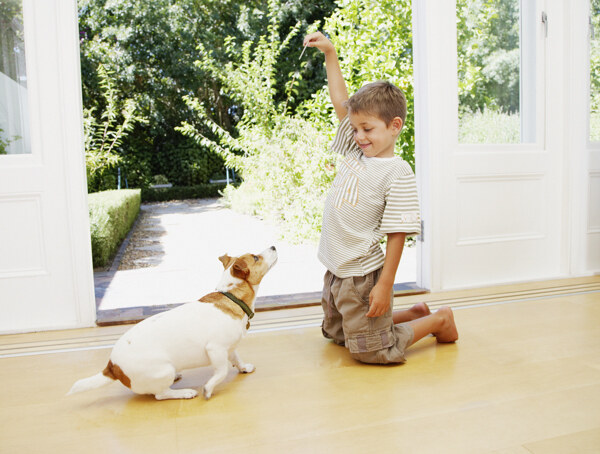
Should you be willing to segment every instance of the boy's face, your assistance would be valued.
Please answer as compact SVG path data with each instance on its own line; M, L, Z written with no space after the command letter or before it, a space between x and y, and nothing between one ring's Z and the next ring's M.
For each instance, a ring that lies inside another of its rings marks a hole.
M399 117L395 117L389 125L379 118L370 114L358 112L350 112L349 115L350 124L354 132L354 139L366 157L374 157L385 158L394 156L394 148L396 139L402 128L402 121Z

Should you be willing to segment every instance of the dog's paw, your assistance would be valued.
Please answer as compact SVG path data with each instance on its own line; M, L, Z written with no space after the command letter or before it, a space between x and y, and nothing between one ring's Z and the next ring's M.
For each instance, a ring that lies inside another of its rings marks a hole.
M212 390L210 390L205 386L203 389L203 393L205 400L209 400L211 398L212 394Z
M191 399L195 398L198 394L199 393L195 390L191 389L180 390L182 391L186 391L181 393L181 398L184 399Z
M256 367L252 364L248 363L246 364L240 365L239 370L242 373L250 373L254 372L255 368Z
M198 394L197 390L191 389L180 389L174 390L169 388L161 393L155 394L155 398L158 400L179 399L191 399L195 398Z

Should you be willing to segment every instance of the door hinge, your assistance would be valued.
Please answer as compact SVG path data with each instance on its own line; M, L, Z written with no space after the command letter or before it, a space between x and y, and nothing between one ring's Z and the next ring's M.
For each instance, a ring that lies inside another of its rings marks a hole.
M421 228L421 232L417 239L420 242L424 242L424 222L422 219L420 223Z
M541 21L544 27L545 38L546 37L547 39L548 33L548 17L546 12L544 11L542 11L541 17Z

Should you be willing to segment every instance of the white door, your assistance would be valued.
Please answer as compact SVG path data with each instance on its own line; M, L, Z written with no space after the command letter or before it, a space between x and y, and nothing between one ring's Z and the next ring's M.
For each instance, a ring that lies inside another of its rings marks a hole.
M423 255L431 259L422 262L421 285L435 290L470 287L557 277L565 272L563 226L564 219L562 162L564 106L566 102L560 70L563 66L561 19L563 13L561 3L553 0L504 0L497 2L511 17L502 19L501 25L512 30L513 36L504 33L500 38L489 35L479 36L479 46L496 46L501 50L469 65L464 62L482 50L475 47L457 45L458 34L465 40L465 29L475 37L490 19L490 11L465 11L490 2L457 2L453 0L417 0L413 3L415 18L415 91L417 134L417 165L425 209ZM497 115L477 115L477 109L469 105L468 89L482 72L487 79L496 77L512 81L512 88L500 89L484 87L490 97L497 96ZM513 73L501 75L512 63ZM502 115L515 103L511 116ZM500 99L512 90L512 100ZM483 139L480 133L486 128L491 130Z
M572 92L571 100L576 107L573 117L573 132L571 140L571 148L576 159L572 160L571 174L574 182L574 189L570 205L573 219L572 226L572 243L571 266L574 273L579 274L599 273L600 269L600 0L582 0L571 6L572 15L571 24L572 51L569 66L577 71L571 79L575 82L570 85Z
M3 3L0 80L0 174L0 333L93 325L95 315L82 135L81 98L77 15L76 2L59 0L17 0Z

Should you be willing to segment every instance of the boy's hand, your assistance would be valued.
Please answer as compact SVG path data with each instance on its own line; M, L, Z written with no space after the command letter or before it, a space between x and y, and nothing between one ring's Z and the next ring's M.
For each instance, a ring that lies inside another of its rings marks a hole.
M305 36L303 46L318 48L324 54L330 98L337 116L340 121L346 116L347 112L345 103L348 99L348 94L346 85L342 75L335 47L331 41L320 32L316 32Z
M308 35L304 38L303 45L305 46L318 48L322 52L326 54L332 51L335 52L335 48L329 39L320 32L316 32Z
M366 315L368 317L378 317L383 315L389 310L391 298L390 299L391 290L388 286L377 283L373 288L369 296L369 302L370 308Z

